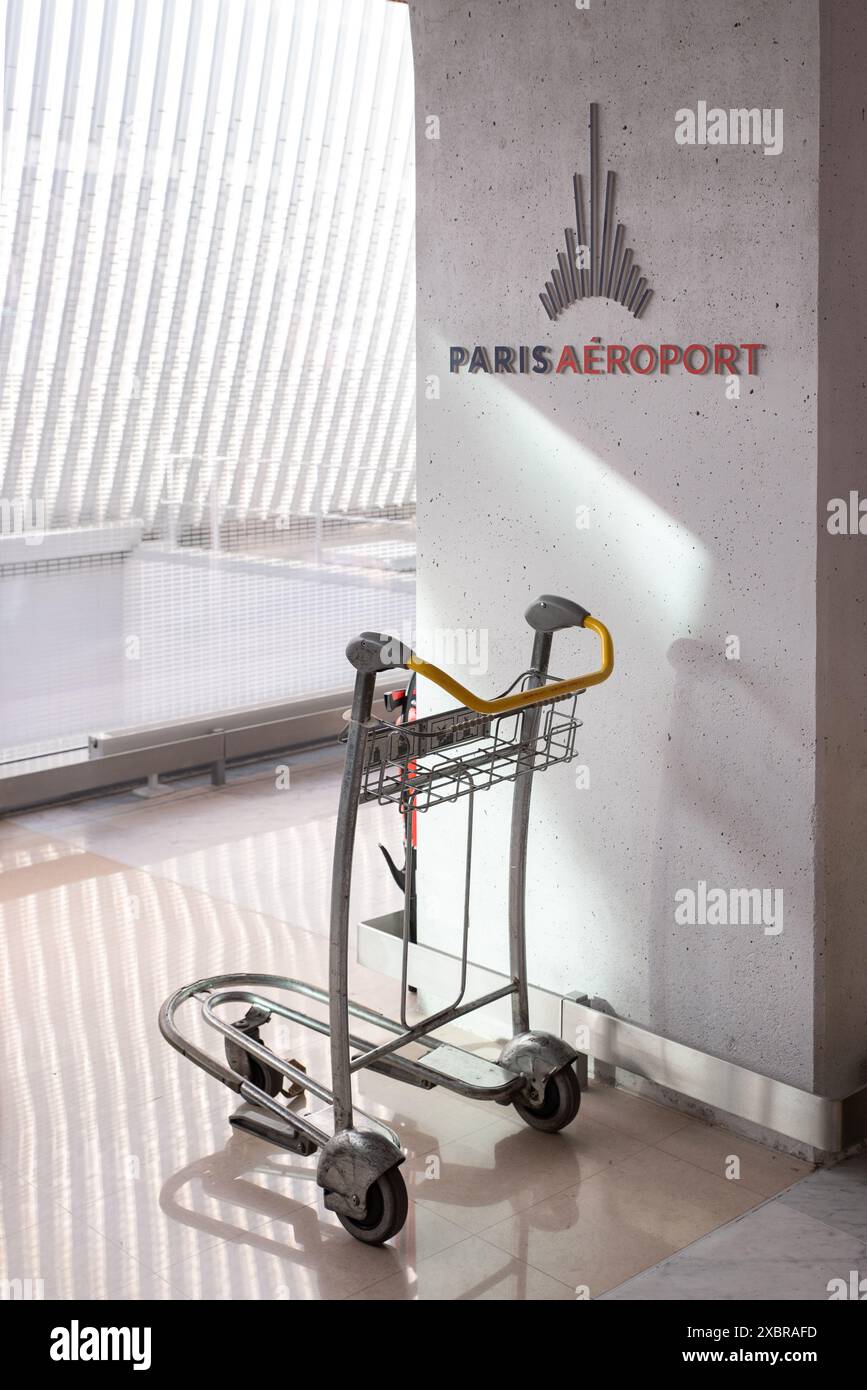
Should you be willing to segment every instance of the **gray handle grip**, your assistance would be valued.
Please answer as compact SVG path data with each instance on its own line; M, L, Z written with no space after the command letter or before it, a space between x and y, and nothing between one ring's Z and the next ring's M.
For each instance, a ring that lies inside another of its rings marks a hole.
M357 671L370 674L388 670L405 668L412 654L411 650L398 640L386 634L365 632L349 643L346 649L346 657Z
M589 610L570 600L552 595L543 595L528 607L525 614L528 623L536 632L551 633L567 628L583 626L584 620L590 616Z

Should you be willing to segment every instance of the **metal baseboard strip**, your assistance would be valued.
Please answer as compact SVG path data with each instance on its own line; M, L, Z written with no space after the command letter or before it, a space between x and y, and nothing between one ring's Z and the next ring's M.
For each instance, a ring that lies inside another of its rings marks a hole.
M328 721L341 716L351 699L351 691L333 690L316 696L230 709L185 719L146 724L93 734L88 739L89 758L102 758L114 754L166 744L223 731L227 740L227 754L234 757L236 748L242 753L249 748L256 752L262 739L272 740L281 736L281 725L288 734L302 742L317 735L322 720ZM334 725L335 732L339 732L340 725ZM273 748L281 745L271 742Z
M215 783L223 781L226 767L278 754L287 754L334 744L344 726L344 712L351 701L351 691L334 691L304 700L231 711L204 718L95 734L89 738L89 756L78 761L65 761L0 777L0 816L36 807L91 796L144 782L153 777L169 777L209 770Z
M150 777L216 766L223 755L224 739L222 734L212 734L118 754L25 772L0 778L0 814L5 815L35 807L88 796L146 781Z
M648 1029L593 1008L589 1003L530 987L531 1026L556 1033L595 1061L624 1070L666 1089L831 1156L867 1138L867 1087L839 1099L820 1096L658 1035ZM397 913L359 923L357 949L359 963L399 980L401 972L401 943L393 924ZM416 943L410 947L410 982L437 996L453 991L460 963L454 956ZM470 987L483 993L507 982L505 976L480 966L469 966ZM508 1020L491 1013L488 1018L493 1027Z
M827 1153L838 1153L844 1146L843 1101L828 1099L663 1037L640 1026L595 1010L590 1006L564 999L562 1008L563 1036L581 1038L588 1053L597 1059L724 1112Z

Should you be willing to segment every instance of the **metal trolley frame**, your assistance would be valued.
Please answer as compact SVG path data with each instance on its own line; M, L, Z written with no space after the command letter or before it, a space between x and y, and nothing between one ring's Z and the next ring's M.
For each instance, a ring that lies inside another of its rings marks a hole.
M528 1125L555 1133L575 1118L580 1102L575 1050L554 1035L530 1030L526 968L525 919L526 850L533 774L576 756L576 695L608 678L613 668L613 643L605 626L572 601L545 594L527 608L526 619L535 632L530 667L504 695L485 701L393 638L367 632L349 644L346 655L356 672L339 803L332 878L328 991L292 977L258 974L225 974L202 979L178 989L163 1005L158 1022L166 1041L246 1102L229 1119L235 1127L302 1156L319 1152L317 1176L326 1204L355 1238L376 1245L396 1235L407 1217L407 1193L399 1167L404 1160L396 1134L376 1120L369 1129L357 1126L351 1086L353 1074L366 1068L426 1089L440 1086L466 1096L513 1105ZM396 804L405 819L409 838L412 814L463 798L468 800L460 990L451 1005L415 1023L407 1018L412 856L408 856L402 940L401 1019L391 1019L348 998L349 898L358 806L366 802ZM505 782L513 783L508 880L510 983L466 1003L474 794ZM398 727L371 717L376 675L389 669L409 669L429 679L462 702L460 707ZM496 1063L432 1037L442 1026L510 996L513 1034ZM312 1078L298 1062L283 1060L262 1042L260 1031L275 1016L330 1038L331 1085ZM553 632L572 627L593 629L601 642L601 664L594 673L563 680L548 675ZM181 1005L197 999L206 1023L224 1037L225 1065L183 1036L174 1020ZM327 1021L271 997L272 989L328 1005ZM290 1103L304 1091L329 1106L313 1118ZM385 1042L373 1042L351 1030L353 1018L390 1035ZM242 1019L230 1023L218 1011L227 1005L248 1005ZM411 1042L429 1049L413 1059L398 1053Z

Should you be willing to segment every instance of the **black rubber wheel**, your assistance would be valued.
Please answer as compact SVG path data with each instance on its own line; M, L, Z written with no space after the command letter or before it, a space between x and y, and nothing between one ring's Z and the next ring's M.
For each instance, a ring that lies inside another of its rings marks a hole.
M394 1167L377 1179L368 1190L366 1203L367 1213L363 1219L355 1219L337 1212L340 1221L348 1233L361 1242L371 1245L379 1245L397 1235L404 1225L408 1214L408 1195L404 1180L398 1168Z
M250 1082L271 1096L276 1096L282 1091L284 1080L282 1073L260 1061L230 1039L226 1039L225 1050L227 1061L231 1068ZM261 1041L258 1029L250 1030L249 1035L256 1043Z
M541 1102L534 1102L526 1097L516 1097L513 1101L514 1107L525 1123L538 1130L551 1133L560 1131L573 1121L579 1110L581 1097L580 1083L572 1065L563 1068L548 1079Z
M257 1059L250 1056L250 1068L249 1081L254 1085L265 1091L268 1095L273 1096L280 1094L284 1084L283 1074L262 1063Z

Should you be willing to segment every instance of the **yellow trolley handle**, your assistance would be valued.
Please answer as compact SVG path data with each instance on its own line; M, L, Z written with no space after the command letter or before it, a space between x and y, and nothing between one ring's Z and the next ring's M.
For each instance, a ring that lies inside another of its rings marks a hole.
M433 682L472 711L486 715L494 715L514 711L561 698L607 680L612 673L614 664L613 640L606 626L572 601L545 595L530 606L525 617L538 632L549 633L570 626L582 627L596 632L601 644L601 663L596 671L488 700L474 694L446 672L418 656L398 640L381 634L364 633L347 646L347 657L358 672L372 673L393 669L408 669Z

